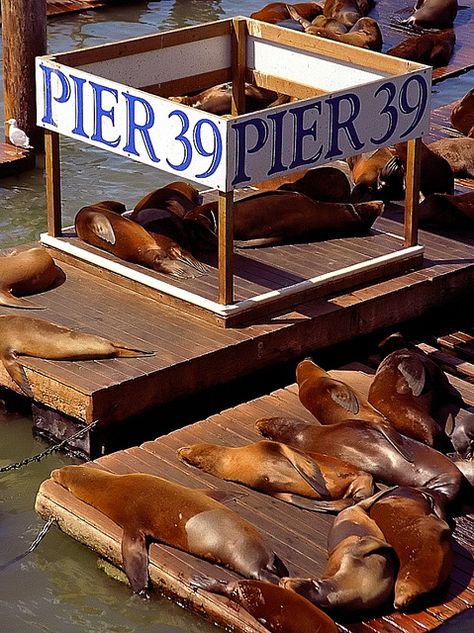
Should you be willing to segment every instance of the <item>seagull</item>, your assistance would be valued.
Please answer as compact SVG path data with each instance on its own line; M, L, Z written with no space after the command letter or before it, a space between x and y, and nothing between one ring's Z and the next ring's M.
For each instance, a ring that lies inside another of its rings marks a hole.
M24 131L17 127L17 119L12 118L7 121L9 125L9 139L12 144L18 147L26 149L34 149L29 143L29 138Z

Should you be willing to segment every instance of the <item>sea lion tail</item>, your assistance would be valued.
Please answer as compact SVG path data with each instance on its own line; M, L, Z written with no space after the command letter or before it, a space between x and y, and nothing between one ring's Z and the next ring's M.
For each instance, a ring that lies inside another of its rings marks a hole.
M272 496L300 508L315 512L328 513L337 513L355 504L354 500L350 498L329 501L323 500L315 500L290 493L274 493Z
M324 497L328 497L330 493L327 488L326 482L316 461L305 455L301 452L291 448L284 444L280 444L281 451L284 456L307 483L319 494Z
M36 305L25 299L16 297L6 290L0 290L0 304L7 307L11 307L25 309L37 309L41 310L45 308Z
M142 350L128 347L120 343L112 342L113 347L114 346L117 357L143 357L155 355L155 351L147 350Z
M27 378L23 367L18 363L16 354L13 351L4 355L2 359L4 367L12 379L29 398L33 399L33 394Z
M303 18L293 6L286 4L286 8L291 18L297 22L305 29L311 25L311 22Z
M206 591L223 595L228 595L228 582L220 579L212 578L206 575L202 574L196 574L191 577L189 583L192 589L195 591L198 589L203 589Z

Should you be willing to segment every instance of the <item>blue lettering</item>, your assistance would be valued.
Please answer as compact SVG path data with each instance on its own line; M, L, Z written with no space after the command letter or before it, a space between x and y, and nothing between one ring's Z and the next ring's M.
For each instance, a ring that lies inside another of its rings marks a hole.
M94 92L94 132L90 139L111 147L116 147L119 145L121 138L120 136L116 139L112 141L105 139L103 135L102 121L104 117L110 119L113 125L115 125L115 111L113 106L109 111L102 106L102 97L105 92L114 96L116 101L118 102L118 91L113 88L109 88L91 81L90 84Z
M154 125L155 119L155 115L150 103L143 98L126 93L123 93L127 103L127 142L123 150L139 157L139 153L136 148L135 139L135 131L141 132L140 133L149 157L153 162L157 163L161 160L156 156L149 132L149 129ZM138 125L135 120L136 104L137 102L144 106L146 114L146 122L142 125Z
M330 124L329 149L324 158L330 158L344 154L339 145L339 133L343 129L349 142L355 151L358 151L364 147L358 136L354 125L354 121L357 117L360 111L360 100L355 93L347 93L347 94L327 99L325 103L327 103L330 109ZM351 111L348 117L345 121L340 121L340 104L343 100L349 102Z
M378 88L373 97L377 97L384 90L387 94L387 100L385 105L380 112L382 114L386 114L388 118L387 132L378 139L371 137L371 142L378 145L386 142L392 135L398 123L398 112L396 108L391 105L396 93L395 85L391 82L387 82Z
M247 154L251 154L260 150L266 142L268 135L268 127L265 121L255 118L232 125L232 128L236 130L237 134L236 151L236 160L237 164L236 175L231 183L232 185L251 180L245 171ZM247 149L247 138L246 131L249 126L253 126L257 133L257 138L253 147Z
M288 167L282 163L283 120L287 112L286 110L268 116L267 118L272 121L272 140L273 138L272 149L273 153L272 158L272 164L270 170L266 173L269 175L287 170Z
M306 105L290 109L289 112L293 115L295 123L295 128L293 152L293 160L289 167L291 169L312 163L320 158L323 150L322 144L317 151L310 157L305 159L303 156L304 142L305 137L310 136L315 142L317 139L317 120L316 118L310 127L304 127L304 115L309 110L316 110L317 114L321 114L321 102L314 104Z
M84 126L84 102L83 87L87 80L74 76L75 75L70 75L70 79L74 82L75 102L75 126L72 131L72 133L88 138L90 137L85 133Z
M180 110L173 110L168 116L169 119L173 116L177 116L181 122L181 131L174 139L180 141L183 147L183 151L184 153L182 162L178 164L173 164L166 158L166 162L174 169L178 171L185 171L189 166L192 159L192 147L191 142L187 139L185 135L189 128L189 120L185 112Z
M58 103L65 103L69 99L71 92L69 83L65 75L59 70L40 64L40 67L43 72L43 83L45 103L45 108L44 115L41 122L57 127L57 125L53 119L52 112L52 103L53 99L51 81L53 73L58 77L61 85L61 95L53 98Z

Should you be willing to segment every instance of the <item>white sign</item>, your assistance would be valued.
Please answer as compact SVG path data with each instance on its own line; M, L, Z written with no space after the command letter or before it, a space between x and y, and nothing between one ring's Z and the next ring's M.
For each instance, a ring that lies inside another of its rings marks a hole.
M156 167L180 177L225 191L363 152L421 136L429 131L431 80L431 68L425 68L402 75L380 79L356 87L230 119L224 119L55 62L45 57L37 59L37 124L46 128Z

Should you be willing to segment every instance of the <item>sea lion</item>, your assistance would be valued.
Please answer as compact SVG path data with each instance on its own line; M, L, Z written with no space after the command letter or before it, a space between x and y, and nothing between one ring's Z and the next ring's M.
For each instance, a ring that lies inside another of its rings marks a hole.
M303 18L311 20L317 16L322 14L323 10L322 6L318 3L314 2L308 2L289 5L284 2L275 2L264 6L263 8L250 14L250 18L274 24L284 21L290 18L290 15L288 10L289 6L294 7Z
M444 66L448 64L453 52L456 39L454 30L450 29L437 32L432 32L410 37L387 51L386 54L424 64L428 64L436 68Z
M431 150L428 146L421 142L420 145L421 163L420 176L420 191L425 198L432 193L443 193L454 194L454 176L451 168L448 162L443 158ZM395 145L395 152L406 172L407 154L407 143L399 143ZM390 163L387 167L389 169Z
M452 567L453 559L451 540L451 531L448 524L433 512L434 501L429 493L409 487L398 487L385 491L360 503L359 507L365 509L381 530L386 540L394 549L400 562L400 566L395 584L394 608L399 609L406 609L422 597L442 586L449 576Z
M233 208L234 231L234 239L240 241L239 245L244 247L269 246L301 240L325 239L330 236L343 235L358 235L366 233L383 210L383 201L374 201L358 204L317 202L298 192L276 190L259 193L236 201ZM218 226L217 202L211 202L200 207L196 207L186 215L186 219L197 221L216 235Z
M470 90L470 91L454 104L450 117L451 123L453 127L468 137L474 137L474 88Z
M294 191L305 195L315 201L326 202L351 202L351 186L347 177L341 169L330 166L323 166L306 170L302 172L295 172L256 184L255 188L261 191L275 190Z
M369 8L369 2L366 0L326 0L324 6L323 15L327 17L333 18L349 28L350 28L363 16L367 15Z
M365 400L368 400L368 395L371 384L373 380L374 374L365 372L360 370L340 369L329 369L328 373L330 377L347 384L360 394Z
M439 156L443 157L449 164L453 172L454 176L464 178L462 177L474 178L474 138L464 137L458 138L444 138L433 142L428 145L429 149Z
M135 222L108 209L105 203L99 203L84 207L77 213L75 220L75 227L78 237L90 244L113 254L123 260L140 264L161 273L165 273L178 278L192 278L204 272L203 265L194 258L192 254L172 239L156 232L152 234ZM167 218L173 215L168 213Z
M321 424L336 424L350 418L374 422L378 424L387 424L382 414L359 393L348 385L334 378L310 359L305 359L298 364L296 371L296 379L298 386L298 396L304 407L310 411Z
M337 633L338 629L335 623L329 616L303 597L280 586L262 582L257 580L237 580L230 582L221 581L202 575L192 577L191 586L195 589L201 589L226 596L238 604L268 630L275 633Z
M331 17L327 17L323 15L319 15L311 21L311 26L330 32L341 33L345 33L348 31L348 27L337 20ZM302 17L300 13L300 18Z
M217 115L224 115L231 114L232 106L232 82L227 82L207 89L195 95L189 96L176 96L168 97L170 100ZM290 97L246 82L244 87L245 103L245 112L248 113L274 106L283 104L289 101Z
M130 218L136 221L136 217L142 210L151 208L166 209L171 211L183 219L187 212L195 206L202 204L202 196L196 188L189 184L183 181L176 181L152 191L141 198L134 208Z
M413 14L407 19L402 21L402 24L406 24L412 26L418 26L426 28L447 28L452 27L457 14L458 6L457 0L416 0Z
M386 180L382 180L381 175L382 171L393 158L393 153L388 147L379 149L374 152L365 153L347 158L346 160L351 170L352 177L355 185L351 193L351 202L359 202L376 199L389 200L404 198L404 186L403 182L404 174L403 170L399 170Z
M374 520L358 505L339 512L328 535L328 559L321 578L300 578L296 577L282 578L278 584L302 595L315 605L325 609L336 609L343 612L350 612L374 609L385 603L391 594L395 579L395 553Z
M83 360L122 357L135 357L151 355L155 353L131 348L121 343L113 342L99 336L88 334L67 328L44 320L23 316L0 316L0 359L10 376L26 395L33 397L32 392L22 366L18 362L18 356L25 356L54 360Z
M47 250L41 247L35 247L18 253L14 252L0 257L0 305L19 308L36 309L41 309L27 300L17 297L12 294L27 295L37 293L50 288L57 278L59 270Z
M450 227L472 227L474 224L474 192L469 192L464 194L452 195L437 193L431 194L422 201L419 206L419 221L422 226L430 225Z
M266 440L236 448L204 443L178 448L177 455L179 459L219 478L237 482L298 506L315 511L337 511L373 494L373 480L371 476L354 468L351 464L329 456L313 453L303 453L284 444ZM298 495L306 499L300 499L294 495ZM326 499L325 503L318 502Z
M213 491L191 489L153 475L138 473L119 475L95 468L80 465L64 467L53 471L51 475L53 480L67 489L76 497L96 508L123 528L122 547L123 566L133 591L137 593L145 592L148 584L148 563L147 540L158 541L227 567L246 577L277 583L280 576L288 574L285 565L271 549L257 529L250 523L212 497Z
M449 419L447 423L445 430L448 435L455 450L459 457L465 460L474 460L474 412L471 410L461 410Z
M457 467L444 455L428 446L401 435L394 429L388 430L360 420L352 420L328 426L321 426L295 419L275 417L257 420L256 425L259 432L270 439L288 444L305 452L318 452L337 457L352 464L357 468L373 475L376 480L389 485L425 487L436 497L436 509L441 517L443 514L443 506L452 502L456 499L461 485L462 477Z

